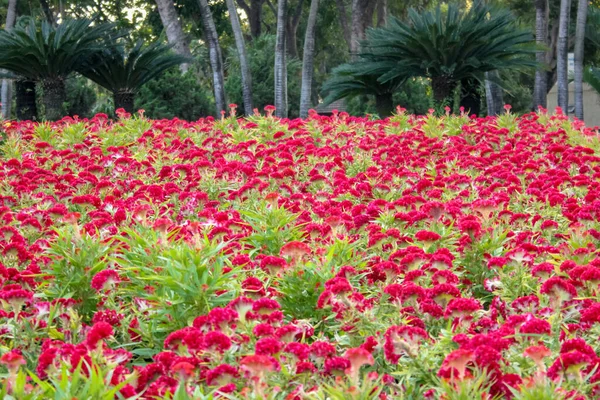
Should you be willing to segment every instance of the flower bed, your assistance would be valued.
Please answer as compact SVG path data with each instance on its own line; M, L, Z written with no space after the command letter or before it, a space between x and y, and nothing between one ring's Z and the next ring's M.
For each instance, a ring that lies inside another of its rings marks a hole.
M280 121L268 115L192 122L125 116L113 123L100 114L90 121L63 120L54 124L6 123L1 149L0 232L0 351L3 370L1 392L17 399L70 398L140 398L319 399L440 399L507 398L530 399L591 398L599 395L600 273L600 141L594 132L560 115L535 114L471 120L465 116L411 116L400 112L384 122L339 115Z

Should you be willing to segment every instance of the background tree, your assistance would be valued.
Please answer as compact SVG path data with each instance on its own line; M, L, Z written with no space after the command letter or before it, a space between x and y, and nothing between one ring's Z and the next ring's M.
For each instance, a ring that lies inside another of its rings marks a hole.
M145 46L140 39L132 49L128 50L122 45L114 45L95 53L85 64L80 67L79 72L83 75L111 92L115 109L121 108L130 113L134 112L135 96L144 84L171 68L189 60L189 58L171 52L170 47L157 42Z
M574 58L574 70L575 102L575 116L583 121L584 116L583 101L583 85L584 53L584 47L586 26L588 3L589 0L579 0L578 5L576 25L576 32Z
M175 52L191 60L192 56L189 45L189 41L183 30L174 2L171 0L155 0L157 7L168 41L172 46ZM180 66L181 71L185 73L189 68L189 63L182 63Z
M277 15L277 27L275 51L274 78L275 87L274 88L275 106L276 108L275 115L279 117L284 118L288 116L287 91L287 83L286 40L286 14L287 0L278 0Z
M561 0L560 6L559 29L557 48L557 82L558 98L557 103L562 109L565 114L569 113L568 106L568 41L569 19L569 11L571 0Z
M218 34L212 14L209 6L207 0L198 0L206 42L208 47L213 77L213 86L217 116L226 111L227 107L225 93L225 87L223 67L223 59Z
M0 99L2 112L1 116L7 119L10 115L12 99L12 81L8 79L3 79L2 83ZM6 17L5 30L10 31L14 26L16 21L17 13L17 0L9 0L7 10Z
M536 60L538 63L535 74L535 80L533 100L533 107L535 111L540 106L547 108L548 78L546 60L546 51L548 35L548 21L549 13L548 0L534 0L536 17L535 15L535 26L536 42L540 47L536 54Z
M30 17L24 24L16 27L10 32L4 31L0 33L0 67L22 76L28 80L38 82L43 90L43 100L46 118L50 120L57 120L64 116L63 105L66 99L65 78L76 70L95 52L100 50L104 47L106 38L118 36L113 32L113 26L109 24L92 25L92 20L87 19L66 21L55 27L46 21L37 22Z
M227 5L233 31L240 64L242 83L243 100L244 110L246 115L252 115L253 111L252 94L252 79L247 56L246 47L238 14L233 0L226 0Z
M314 56L315 30L319 0L311 0L310 11L307 24L304 43L302 70L302 83L300 105L300 117L305 119L308 115L308 110L310 106L313 80L314 66Z
M402 81L414 77L426 77L431 79L434 100L438 102L447 101L457 86L462 83L463 100L470 101L479 84L484 81L485 72L506 69L518 70L537 65L531 56L535 51L530 33L526 30L519 28L510 12L477 3L467 11L461 11L456 5L450 5L444 13L439 6L435 11L418 13L415 9L410 10L407 22L391 17L387 26L370 30L368 34L368 40L363 45L362 55L368 62L370 74L379 74L379 82Z

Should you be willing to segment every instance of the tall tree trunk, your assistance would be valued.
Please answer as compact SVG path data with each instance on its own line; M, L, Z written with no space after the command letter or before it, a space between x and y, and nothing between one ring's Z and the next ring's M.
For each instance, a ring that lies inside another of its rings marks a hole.
M134 105L135 95L132 91L126 90L119 90L121 91L114 92L113 95L115 110L124 109L127 113L134 114Z
M46 120L53 121L59 120L64 117L65 111L63 106L66 99L66 90L64 78L58 77L59 78L46 79L41 82L43 90L43 101L45 108L45 114Z
M244 39L238 14L233 0L226 0L226 2L238 53L240 62L242 82L242 87L244 107L245 115L252 115L253 111L252 98L252 83L251 74L248 62Z
M36 83L31 80L18 79L15 83L16 101L16 114L18 120L28 120L33 121L37 120L36 87Z
M348 22L348 13L346 7L345 0L336 0L336 4L338 9L338 14L344 37L349 49L351 48L351 44L352 36L350 26Z
M249 0L249 4L244 0L237 0L237 4L240 6L247 16L250 27L251 37L256 38L261 35L262 31L262 9L264 0Z
M214 21L207 0L198 0L199 5L202 18L202 22L209 50L209 55L211 66L213 73L213 83L217 116L226 111L226 100L224 84L223 62L221 50L218 39L218 35Z
M189 45L189 41L184 32L176 9L173 0L155 0L162 23L165 30L168 41L173 47L173 50L178 54L191 58L192 56ZM189 63L184 63L180 65L180 70L185 73L189 68Z
M536 60L539 65L536 69L535 78L533 98L533 108L535 112L539 106L546 108L547 106L548 80L548 74L544 67L545 67L547 56L545 50L541 50L536 53ZM541 46L547 46L548 40L548 23L549 13L548 0L535 0L536 16L536 43Z
M275 88L274 93L276 110L275 115L281 118L285 118L288 114L287 103L287 89L286 46L286 14L287 0L279 0L278 2L276 44L275 53L274 76L274 84Z
M2 85L0 99L2 112L1 116L5 118L9 118L10 117L12 98L12 81L8 79L2 79ZM10 30L14 27L16 20L16 10L17 0L9 0L7 11L7 14L5 28L7 31Z
M350 54L352 59L356 60L358 57L360 49L360 43L365 37L366 30L372 23L374 10L378 0L352 0L352 23L350 47Z
M583 71L584 51L585 31L587 16L588 0L579 0L578 7L576 25L576 32L574 56L574 74L575 96L575 116L582 121L584 119L583 96Z
M568 114L568 38L569 16L569 12L571 0L561 0L560 7L559 28L557 48L557 64L558 86L558 99L557 103L562 109L565 114Z
M485 74L486 78L485 82L486 100L488 115L497 115L501 113L504 105L503 93L502 89L498 84L494 82L500 79L498 71L490 71Z
M287 18L286 27L286 48L288 55L292 58L298 58L297 35L297 31L300 20L302 14L303 4L304 0L298 0L296 7L293 14Z
M387 21L388 15L388 0L378 0L377 3L377 26L380 27L385 26Z
M54 26L56 26L56 19L51 9L47 0L40 0L40 3L45 17L48 23L49 23Z
M302 76L300 107L300 117L305 119L308 115L308 111L311 101L311 94L314 70L314 55L315 29L317 20L318 4L319 0L312 0L306 29L303 53Z

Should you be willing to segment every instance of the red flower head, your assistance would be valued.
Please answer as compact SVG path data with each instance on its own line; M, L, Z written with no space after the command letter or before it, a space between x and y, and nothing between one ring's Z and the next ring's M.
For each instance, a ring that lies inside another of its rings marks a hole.
M365 349L361 347L357 348L350 348L345 352L344 357L350 361L349 374L352 382L358 382L358 378L360 369L363 365L374 365L374 359L372 355Z
M213 369L206 372L206 381L208 385L213 386L223 386L229 384L235 378L239 377L239 372L237 368L233 366L226 364L222 364Z
M11 350L0 357L0 364L4 365L8 370L10 374L15 374L18 370L20 366L26 364L25 360L21 353L15 350Z
M241 369L247 373L250 377L254 377L260 379L264 377L266 373L278 371L280 368L279 363L272 357L264 355L249 355L251 356L246 356L241 359L240 362Z
M120 282L120 278L118 273L114 270L110 269L106 269L96 274L92 279L91 283L91 287L98 292L107 291L111 290L114 286Z
M113 327L109 324L105 322L98 322L92 326L86 337L86 343L89 349L95 349L101 341L112 336L113 334Z
M421 343L429 339L428 333L423 329L411 326L392 326L386 331L384 349L385 358L395 365L403 354L413 357L415 356Z
M255 354L262 355L267 355L271 356L281 352L284 345L281 341L271 337L267 337L258 340L256 344L255 350Z
M292 263L296 262L304 256L311 254L311 250L309 246L302 242L294 241L286 244L281 248L280 252L280 256L285 257L291 257Z
M470 350L459 349L453 351L445 357L438 375L447 379L452 379L463 380L467 375L467 366L469 363L474 361L475 357L474 353Z

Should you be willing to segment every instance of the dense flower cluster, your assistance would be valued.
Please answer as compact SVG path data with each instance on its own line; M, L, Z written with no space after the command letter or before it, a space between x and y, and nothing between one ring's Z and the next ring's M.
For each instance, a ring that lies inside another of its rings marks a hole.
M279 120L270 115L187 122L176 120L151 121L129 114L114 122L101 115L83 121L67 118L54 124L6 123L0 165L0 360L4 390L15 398L47 398L54 384L92 375L118 398L201 398L209 394L225 398L273 399L338 398L340 392L355 398L484 398L582 399L600 397L600 363L598 337L600 333L600 141L596 132L562 116L539 112L518 118L508 113L497 118L471 119L466 116L410 116L401 111L382 122L340 114L328 118L314 114L305 120ZM88 398L90 387L72 385L70 398ZM24 379L25 370L33 371L41 381Z

